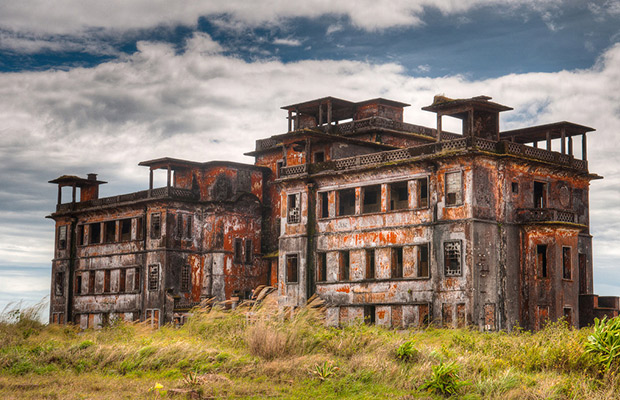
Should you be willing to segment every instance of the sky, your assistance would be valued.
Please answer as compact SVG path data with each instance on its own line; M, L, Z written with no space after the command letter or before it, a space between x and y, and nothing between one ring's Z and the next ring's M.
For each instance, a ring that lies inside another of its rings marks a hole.
M286 113L279 107L329 95L354 101L383 97L411 104L404 116L406 122L435 127L435 115L421 110L437 93L458 99L485 94L515 110L502 113L501 130L568 120L597 129L588 135L589 169L605 178L591 183L591 232L594 237L594 290L601 295L620 295L620 155L616 148L620 142L620 0L583 1L579 0L365 0L347 1L308 0L297 3L282 0L224 1L113 0L105 2L89 0L0 0L0 253L0 312L9 303L35 304L49 294L54 232L53 220L44 218L55 210L57 188L47 181L65 174L84 176L92 171L108 183L99 190L102 197L147 189L148 170L137 163L165 156L199 161L226 160L253 163L243 153L254 149L255 140L286 132Z

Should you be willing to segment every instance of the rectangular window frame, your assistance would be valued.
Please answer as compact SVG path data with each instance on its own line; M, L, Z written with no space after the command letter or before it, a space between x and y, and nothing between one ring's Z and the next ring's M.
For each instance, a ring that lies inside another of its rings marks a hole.
M58 271L55 273L54 286L55 296L58 297L64 297L64 291L65 283L64 272L62 271Z
M429 179L430 178L426 177L415 179L416 191L417 191L416 206L417 209L429 208Z
M536 244L536 262L537 276L542 279L546 279L549 278L549 256L548 258L549 250L549 246L545 244Z
M299 256L296 252L291 254L286 254L285 258L286 274L285 280L287 284L299 284Z
M390 249L391 253L391 268L390 279L396 279L403 278L404 262L404 248L401 246L397 246Z
M562 246L562 262L563 280L571 281L573 276L572 269L572 248L569 246Z
M317 266L316 271L316 282L327 282L327 252L316 252L316 262Z
M348 188L344 189L336 190L337 205L337 209L336 209L338 217L356 215L356 192L355 188Z
M293 193L287 195L287 224L297 224L301 222L301 193Z
M253 246L252 239L246 239L244 245L244 260L245 264L252 264L253 262Z
M461 240L451 240L443 243L444 257L444 275L447 277L455 277L462 276L463 272L463 249Z
M162 223L161 213L152 213L150 216L150 238L153 239L161 239Z
M319 209L317 213L318 214L320 219L330 218L329 211L329 192L325 191L324 192L320 192L317 194L318 198L317 204L318 204Z
M181 269L180 284L180 291L185 293L190 292L191 286L191 266L188 264L184 264Z
M67 230L68 225L61 225L58 227L57 234L57 249L60 250L65 250L67 247L67 234L68 228Z
M121 242L126 242L131 241L132 237L132 219L130 218L126 218L119 221L120 239Z
M423 279L429 279L431 274L430 273L430 262L429 258L430 250L430 243L425 243L416 246L416 252L417 266L416 277Z
M370 280L372 280L376 278L376 254L375 249L366 249L365 252L366 260L365 279Z
M339 252L339 262L338 281L350 281L350 250L343 250Z
M88 243L89 245L100 244L101 242L102 237L101 232L102 231L100 222L96 222L98 223L93 223L89 224L89 232Z
M148 267L148 291L151 292L159 290L159 277L160 265L158 264L150 264Z
M104 222L104 236L103 234L104 243L108 244L111 243L116 243L117 241L116 237L117 231L117 221L113 220L115 221L108 221Z
M361 192L361 196L362 198L361 203L361 214L368 214L381 212L381 185L373 185L369 186L362 187ZM373 196L375 201L371 203L368 203L369 199L372 200Z
M239 238L235 238L233 242L233 262L238 264L243 262L243 240Z
M450 171L445 173L445 206L448 207L461 206L463 203L463 171ZM451 178L453 177L459 177L457 178Z
M409 181L403 181L392 182L388 184L388 191L389 195L388 208L389 211L396 211L405 210L409 209ZM404 193L406 193L406 197L402 198Z

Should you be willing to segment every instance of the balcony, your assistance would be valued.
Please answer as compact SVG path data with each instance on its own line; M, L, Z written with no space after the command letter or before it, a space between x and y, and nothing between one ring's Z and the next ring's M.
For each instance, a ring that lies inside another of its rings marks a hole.
M552 208L530 208L526 209L516 209L516 221L519 223L567 223L576 224L576 215L574 212Z

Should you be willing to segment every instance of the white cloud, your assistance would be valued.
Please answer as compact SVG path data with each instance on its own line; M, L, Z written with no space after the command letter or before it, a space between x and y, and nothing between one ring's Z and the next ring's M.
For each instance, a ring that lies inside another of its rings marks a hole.
M293 47L300 46L303 44L300 40L292 38L278 38L274 39L273 44L278 45L292 46Z
M148 184L148 170L137 166L138 161L166 156L202 161L218 159L253 162L241 153L254 149L254 140L286 131L286 122L280 106L329 95L357 101L380 96L413 104L405 112L405 121L430 126L435 124L434 114L419 110L439 92L454 97L467 97L483 94L491 95L495 101L514 107L515 111L503 113L504 129L567 120L594 127L598 131L589 135L590 170L606 177L591 186L592 231L594 235L595 277L597 282L614 282L609 272L619 258L617 240L620 235L620 213L609 210L620 210L620 158L616 150L620 126L620 45L610 48L591 69L512 75L481 81L469 81L459 76L420 78L408 76L401 65L345 61L302 61L286 64L276 60L250 62L224 55L208 35L198 34L187 42L187 51L179 53L167 44L140 42L136 53L116 62L104 63L92 68L78 68L66 71L29 72L0 74L0 204L0 259L13 265L46 265L51 257L52 222L42 218L54 209L56 189L46 181L66 173L82 175L98 171L100 179L111 182L100 189L103 196L145 189ZM24 209L29 213L19 216L19 211Z

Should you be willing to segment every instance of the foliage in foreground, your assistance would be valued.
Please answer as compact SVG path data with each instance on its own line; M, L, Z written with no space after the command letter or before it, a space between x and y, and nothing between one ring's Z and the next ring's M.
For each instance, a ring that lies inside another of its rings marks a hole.
M586 345L586 352L593 355L606 371L609 371L612 367L617 368L620 361L620 318L615 318L608 320L606 316L601 320L595 319L595 323L592 334L588 338Z
M274 298L267 297L261 307L243 307L229 312L216 307L197 310L186 325L176 330L167 326L155 331L144 325L119 323L99 330L81 332L72 326L45 326L23 314L17 319L0 318L0 398L36 399L40 398L149 399L183 395L188 398L242 398L280 397L285 398L440 398L458 393L459 397L475 399L567 398L612 399L620 392L620 380L614 370L618 355L610 350L607 359L591 349L590 337L606 339L602 343L608 343L619 325L617 321L602 321L593 329L576 330L567 328L562 322L550 324L540 332L482 333L477 331L435 329L398 331L357 323L337 329L324 327L320 305L314 304L293 314L280 315Z

